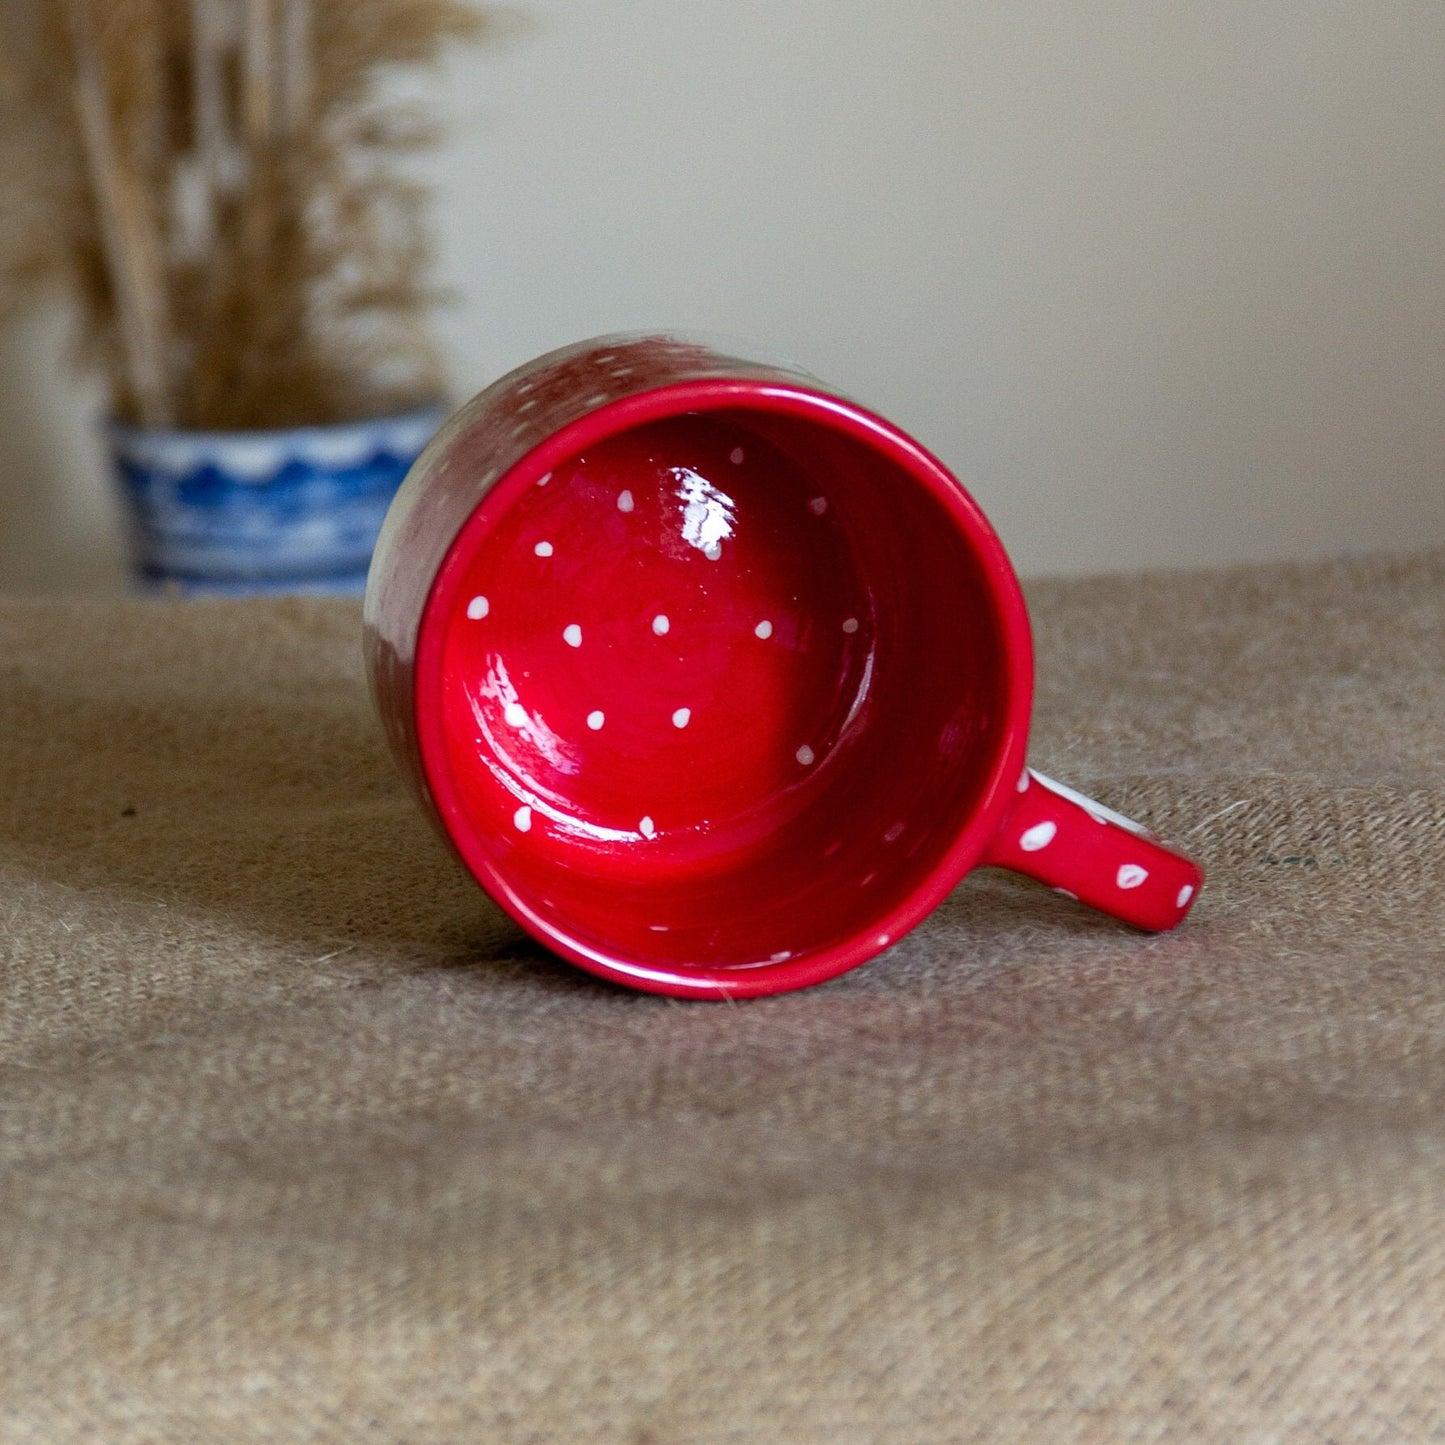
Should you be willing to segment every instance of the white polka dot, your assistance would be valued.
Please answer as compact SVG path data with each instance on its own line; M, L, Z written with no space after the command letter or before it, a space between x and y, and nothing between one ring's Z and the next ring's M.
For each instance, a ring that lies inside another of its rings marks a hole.
M887 843L893 843L900 837L905 830L906 824L901 820L896 822L887 830L883 836L883 841Z
M770 961L775 963L784 961L791 957L791 952L787 950L784 950L773 953L770 957Z
M767 620L763 620L757 624L754 630L755 634L759 639L766 640L771 637L773 630L773 624Z
M472 598L467 606L466 613L467 617L472 620L479 620L485 618L489 612L489 600L484 595L479 595Z
M1027 852L1037 851L1048 845L1056 837L1057 825L1052 821L1047 820L1031 827L1022 834L1019 841L1021 848Z
M644 816L640 821L639 826L639 830L643 836L650 839L654 837L656 832L655 826L653 820L650 816Z
M730 460L733 465L740 465L744 460L745 454L743 448L739 447L735 447L730 454Z
M586 405L595 407L606 403L610 398L608 393L603 392L590 397Z
M809 504L810 510L816 515L821 516L827 511L828 503L826 497L819 496L812 499Z
M616 359L616 353L609 352L600 355L595 358L595 362L599 365L604 365Z
M1182 908L1189 902L1194 893L1194 886L1187 884L1180 889L1176 899L1176 905Z
M616 378L621 379L631 376L633 372L633 368L626 366L619 366L613 369L612 375Z
M691 712L689 708L684 707L676 709L672 715L673 725L677 728L681 729L686 727L690 721L691 716Z
M1125 864L1120 866L1116 876L1117 886L1123 890L1137 888L1148 878L1148 871L1138 864Z
M582 630L578 624L574 623L568 625L563 632L564 641L573 648L580 648L582 641Z
M661 636L667 634L670 628L670 619L664 614L657 614L652 621L652 629L655 635Z
M538 405L538 399L534 398L529 398L518 407L518 413L524 413Z
M514 825L520 832L528 832L532 826L532 810L527 804L517 808L513 816Z
M1029 770L1025 767L1019 778L1017 785L1017 791L1022 793L1028 790L1030 777Z
M795 755L798 762L805 766L811 765L815 760L815 754L812 748L805 744L798 748Z
M860 881L859 887L867 887L879 876L877 870L868 872Z
M635 502L632 492L628 489L624 489L619 495L617 501L618 510L624 513L630 513L634 508Z
M848 617L842 624L842 630L846 633L851 635L857 632L859 628L859 623L857 618L853 617Z
M600 730L603 726L605 721L605 714L600 710L594 710L588 714L586 721L589 728L594 731Z
M722 553L721 543L714 541L705 546L703 550L705 557L711 561L715 561L719 559Z
M539 487L547 485L551 479L553 474L550 470L538 478L537 484Z
M885 933L877 936L876 942L879 947L887 947L891 941L890 936Z
M670 931L668 925L653 924L655 925L649 925L650 931L662 933Z
M548 541L539 541L534 548L534 553L539 557L551 557L554 552L553 544Z
M518 702L509 702L504 708L504 717L507 724L513 727L522 727L528 722L526 710Z

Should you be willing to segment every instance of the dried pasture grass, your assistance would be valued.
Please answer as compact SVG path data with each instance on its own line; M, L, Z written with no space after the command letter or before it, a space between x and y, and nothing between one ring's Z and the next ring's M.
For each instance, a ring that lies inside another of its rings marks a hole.
M387 105L378 82L394 66L434 65L452 43L482 38L495 18L457 0L0 0L0 172L12 200L0 217L0 316L50 288L64 291L78 303L85 355L108 375L116 415L150 425L208 429L244 429L346 420L413 405L440 393L443 376L427 323L436 298L426 281L431 255L424 190L409 178L404 159L437 136L433 118Z

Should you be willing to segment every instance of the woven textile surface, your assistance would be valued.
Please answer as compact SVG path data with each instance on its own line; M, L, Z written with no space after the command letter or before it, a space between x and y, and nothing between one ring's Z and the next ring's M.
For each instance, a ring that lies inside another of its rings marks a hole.
M0 1441L820 1442L1445 1439L1445 551L1409 557L1033 585L1039 683L1031 761L1197 852L1210 877L1193 917L1177 934L1148 938L1004 873L977 872L921 927L869 966L815 990L747 1004L679 1003L610 987L554 960L520 933L457 868L401 788L363 691L357 607L338 601L0 605Z

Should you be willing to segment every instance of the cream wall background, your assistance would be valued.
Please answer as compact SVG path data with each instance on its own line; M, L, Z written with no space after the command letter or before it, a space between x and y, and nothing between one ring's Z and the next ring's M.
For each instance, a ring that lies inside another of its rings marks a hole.
M442 279L461 299L441 322L461 393L547 347L608 329L670 325L747 335L790 353L899 421L952 465L992 516L1025 574L1186 565L1416 546L1445 540L1445 4L1438 0L978 0L616 0L528 0L529 25L501 47L456 64L441 82L454 136L427 168L438 184ZM117 535L87 420L95 399L65 377L57 322L40 317L0 336L0 587L105 592L122 585Z

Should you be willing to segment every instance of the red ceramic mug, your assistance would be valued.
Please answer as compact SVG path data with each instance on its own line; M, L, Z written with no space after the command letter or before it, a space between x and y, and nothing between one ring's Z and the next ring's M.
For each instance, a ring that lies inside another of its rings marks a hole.
M395 754L424 808L486 892L549 948L596 974L636 987L679 996L761 996L819 982L868 960L918 924L974 866L1014 868L1136 926L1164 930L1182 921L1203 882L1199 866L1127 820L1025 768L1033 657L1025 605L1007 554L977 505L945 467L899 429L786 362L745 359L683 335L619 335L550 353L503 378L455 414L412 469L383 527L366 590L366 653L373 694Z

